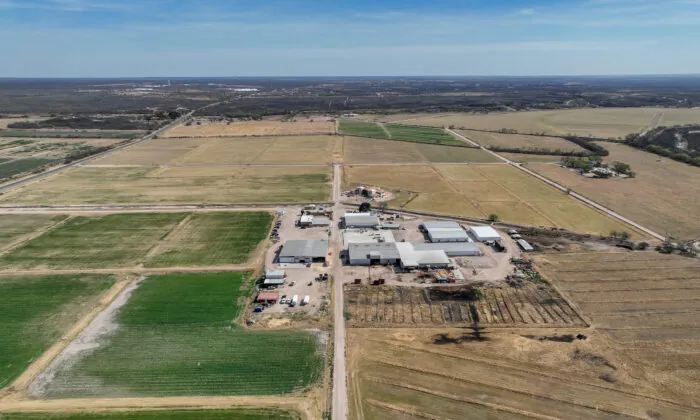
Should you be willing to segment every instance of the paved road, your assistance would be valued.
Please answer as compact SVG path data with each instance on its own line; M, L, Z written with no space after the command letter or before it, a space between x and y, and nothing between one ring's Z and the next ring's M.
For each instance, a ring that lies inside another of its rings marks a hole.
M346 375L346 360L345 356L346 346L345 322L343 304L343 289L341 267L341 262L339 258L339 254L342 248L340 230L337 223L344 211L340 203L341 187L340 165L334 165L333 191L334 209L335 220L332 227L331 248L333 255L333 281L334 293L333 298L334 302L334 350L333 373L332 408L332 420L345 420L348 416L348 405Z
M167 130L181 123L190 117L196 112L219 103L214 103L190 112L186 114L169 124L146 136L133 142L119 146L101 153L93 155L66 165L32 176L10 183L0 187L0 192L26 184L73 167L81 166L83 164L133 146L152 139Z
M568 192L571 196L615 218L644 232L655 238L664 241L665 237L633 221L606 207L599 204L594 201L575 192L525 167L521 164L510 160L484 147L462 135L450 129L446 129L449 133L466 142L476 146L488 153L509 164L564 192Z

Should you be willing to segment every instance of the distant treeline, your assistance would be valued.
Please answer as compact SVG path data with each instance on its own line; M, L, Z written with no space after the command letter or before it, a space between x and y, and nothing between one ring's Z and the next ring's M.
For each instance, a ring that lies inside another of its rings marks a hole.
M89 129L110 130L141 130L146 131L160 128L166 124L172 119L178 118L180 114L173 111L173 117L166 113L156 116L149 115L137 118L125 116L103 117L88 117L84 116L72 117L56 117L41 121L25 121L8 124L8 128L13 129L68 129L85 130Z
M669 158L674 160L695 166L700 166L700 126L696 125L685 125L687 126L664 127L658 127L642 134L631 134L626 137L624 143L630 146Z

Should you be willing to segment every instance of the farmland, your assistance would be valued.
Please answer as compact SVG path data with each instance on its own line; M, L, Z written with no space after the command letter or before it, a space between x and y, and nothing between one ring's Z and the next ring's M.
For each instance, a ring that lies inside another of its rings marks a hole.
M39 204L44 205L67 204L172 203L261 203L316 202L328 200L330 195L330 167L215 167L130 168L107 168L85 167L72 168L61 173L12 190L4 194L0 200L4 204Z
M270 214L262 212L218 212L214 213L151 213L115 214L100 216L77 216L10 251L0 258L0 267L31 269L44 267L55 268L101 268L134 267L142 263L150 267L231 265L245 263L257 248L268 232L272 218ZM16 226L8 234L11 239L35 230L42 226L49 226L63 220L65 216L4 215L0 219L5 224Z
M242 264L246 262L266 236L270 228L272 217L269 213L259 212L221 212L219 213L195 213L189 216L178 228L174 230L150 252L147 266L204 266Z
M556 163L561 161L561 156L553 155L528 154L526 153L502 153L498 152L499 155L514 162L523 163Z
M24 276L2 275L0 281L0 329L3 333L0 337L0 388L5 387L23 371L35 359L66 332L66 330L94 305L98 296L112 285L116 279L108 275L81 275L61 276L57 275L35 276Z
M585 326L586 324L556 291L547 285L529 283L523 288L500 287L484 287L480 289L484 297L477 300L468 300L454 293L455 289L431 289L408 287L346 286L345 295L345 310L349 318L348 327L401 327L428 328L436 326L469 327L474 325L489 326Z
M644 370L629 365L625 354L609 346L603 337L583 329L483 329L480 340L462 328L400 329L361 328L348 330L348 379L350 419L407 419L430 418L458 419L473 418L523 419L528 418L565 418L610 419L621 417L691 419L697 413L694 408L665 401L665 390L653 382L653 376L645 374ZM573 337L583 331L589 336L584 340L577 340Z
M0 215L0 250L12 244L16 241L20 241L35 232L45 229L58 223L67 217L63 215Z
M3 163L0 163L0 181L8 179L14 176L35 170L53 162L53 159L35 158L26 158L24 159L18 159Z
M97 349L56 364L56 376L42 384L33 384L34 392L51 398L101 396L254 395L280 394L304 391L319 380L323 364L317 336L312 332L287 330L277 331L249 331L236 324L235 320L242 310L241 302L250 292L246 273L217 273L213 274L180 274L149 277L133 293L130 299L118 314L116 330L102 340Z
M327 134L334 134L334 123L329 121L311 121L289 122L262 120L264 121L233 122L227 123L212 122L201 125L194 124L189 126L181 125L173 128L165 132L162 137L172 138L181 137L219 137L252 136L281 136Z
M59 412L49 413L0 413L0 419L5 420L110 420L114 419L123 420L269 420L297 420L301 418L298 413L273 409L263 409L237 408L239 409L215 410L190 410L168 411L148 410L142 411L108 412L64 413Z
M402 125L389 124L383 125L371 123L352 121L342 121L340 125L340 131L344 134L352 136L360 136L403 141L441 145L467 146L465 143L453 137L440 129L429 127L418 127Z
M454 125L458 128L494 131L498 131L504 128L517 130L520 134L541 133L553 135L562 135L571 134L584 137L613 138L623 137L629 133L640 132L653 125L674 125L700 122L700 111L691 109L639 108L588 108L584 109L545 111L534 111L482 114L451 114L429 118L422 118L404 122L404 124L443 127ZM409 114L405 118L417 118ZM398 115L393 119L401 119Z
M604 161L622 161L630 164L636 173L635 179L588 179L566 169L553 165L529 165L530 169L610 208L663 235L667 234L679 238L693 239L700 235L700 220L697 216L697 210L700 205L700 168L677 162L623 145L608 143L603 145L610 150L610 155Z
M700 393L695 385L700 377L700 348L697 344L700 339L700 329L697 324L697 309L700 302L700 263L695 259L649 252L619 253L574 253L543 255L536 257L536 264L540 271L579 307L597 329L603 332L632 359L639 365L650 371L649 375L658 383L676 392L684 394L696 405L700 402Z
M586 150L577 145L559 137L535 136L531 135L515 134L508 134L491 132L464 130L459 130L459 133L489 149L519 149L524 151L543 150L565 152L575 152L584 153Z
M117 131L111 131L97 130L83 131L67 130L63 131L55 130L20 130L9 129L5 130L0 130L0 137L25 138L31 138L42 139L46 138L67 139L80 138L91 139L95 138L108 139L123 139L121 140L135 139L144 136L146 133L142 131L133 131L129 130Z
M0 419L5 420L110 420L114 419L123 420L269 420L297 420L301 418L298 414L294 412L270 409L237 408L239 409L215 410L190 410L168 411L148 410L142 411L108 412L64 413L59 412L49 413L0 413Z
M495 157L479 149L463 147L448 147L428 144L377 140L359 137L344 137L344 162L349 164L394 163L440 163L463 162L488 163L499 162Z
M380 167L350 166L344 168L344 185L348 187L354 185L375 185L395 191L412 192L412 198L409 202L394 200L392 206L403 206L408 210L424 211L469 217L485 218L490 214L496 214L504 221L523 225L554 226L585 233L606 234L612 231L631 231L627 226L588 207L565 194L507 165L435 165L431 166L404 166ZM406 195L398 195L402 200Z
M275 137L235 138L230 137L216 138L155 139L118 152L98 160L95 164L114 165L149 165L170 164L193 165L244 164L315 164L332 162L334 155L340 154L341 142L337 136L280 136Z

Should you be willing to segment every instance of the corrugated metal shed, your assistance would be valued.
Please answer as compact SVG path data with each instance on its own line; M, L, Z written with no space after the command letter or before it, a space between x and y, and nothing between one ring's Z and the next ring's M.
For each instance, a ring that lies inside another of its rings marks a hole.
M523 239L519 239L516 241L523 251L529 252L534 251L534 248L528 242Z
M469 242L469 237L466 232L458 223L450 221L429 221L422 223L425 229L431 242Z
M317 240L290 240L285 243L279 255L280 258L299 257L307 257L316 258L327 257L329 246L327 241Z
M500 235L495 229L490 226L473 226L469 228L471 232L478 241L482 241L497 240L501 239Z
M331 223L330 219L326 217L313 217L312 221L311 222L311 226L329 226Z
M451 242L449 243L431 243L413 244L414 250L443 250L447 256L478 256L483 254L476 244L471 242Z
M284 270L266 270L265 275L266 279L284 279L286 275L286 271Z

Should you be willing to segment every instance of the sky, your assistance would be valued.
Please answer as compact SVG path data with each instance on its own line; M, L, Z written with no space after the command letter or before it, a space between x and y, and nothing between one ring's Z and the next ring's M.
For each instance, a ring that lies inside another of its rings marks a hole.
M0 0L0 77L196 77L271 76L449 76L695 74L700 73L700 0L283 0Z

